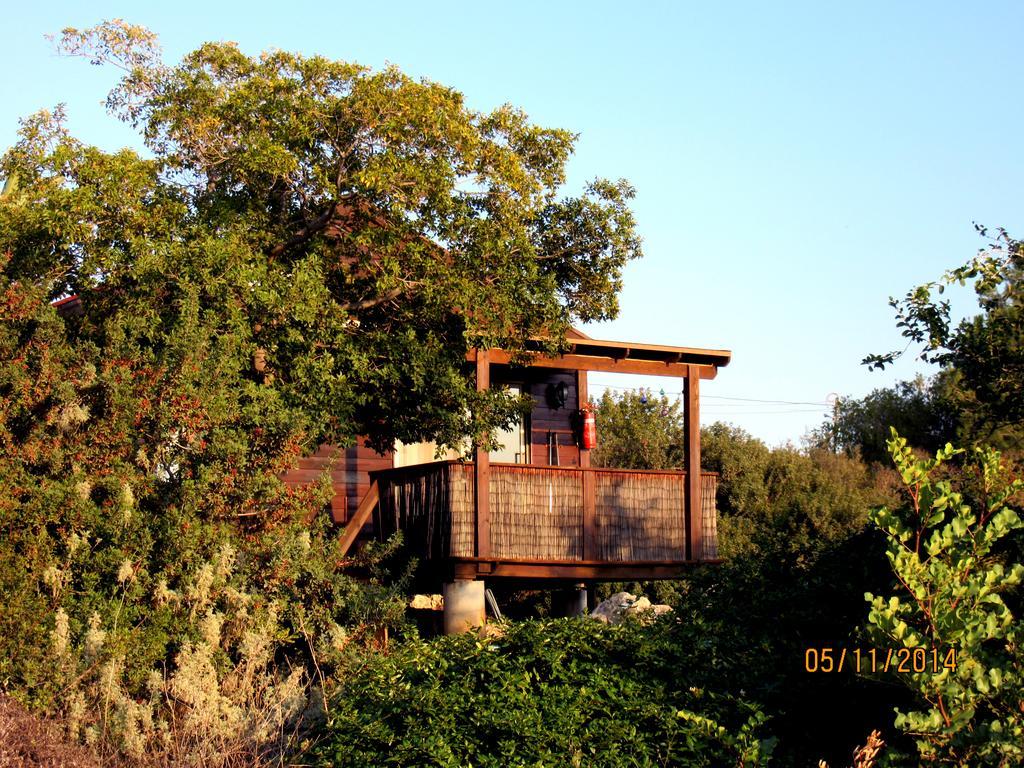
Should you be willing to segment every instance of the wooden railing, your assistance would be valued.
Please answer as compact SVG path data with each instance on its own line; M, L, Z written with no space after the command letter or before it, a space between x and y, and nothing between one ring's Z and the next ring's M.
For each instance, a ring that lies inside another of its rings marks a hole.
M682 472L491 464L489 483L489 557L499 560L526 560L559 563L584 562L682 562L687 560L687 527L685 523L686 474ZM371 473L379 491L379 503L374 518L376 532L384 538L400 530L413 553L424 559L473 558L477 553L473 463L436 462ZM717 474L702 473L700 509L701 527L700 550L691 560L717 559L716 505Z

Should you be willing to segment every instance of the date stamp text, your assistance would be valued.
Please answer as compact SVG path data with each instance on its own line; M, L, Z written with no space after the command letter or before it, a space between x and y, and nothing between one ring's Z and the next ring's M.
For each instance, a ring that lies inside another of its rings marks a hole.
M840 673L846 671L858 673L884 673L893 672L903 674L914 673L921 674L925 673L938 674L945 670L956 671L956 649L918 648L878 649L874 648L808 647L804 655L805 671L809 673Z

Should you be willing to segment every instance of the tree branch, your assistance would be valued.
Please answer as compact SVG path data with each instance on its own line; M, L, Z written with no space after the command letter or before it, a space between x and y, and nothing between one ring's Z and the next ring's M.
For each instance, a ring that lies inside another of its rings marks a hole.
M340 308L347 311L357 311L371 308L395 299L406 291L406 286L400 286L378 297L366 299L356 302L349 302L340 305Z
M271 258L279 257L288 250L307 241L330 224L341 204L333 204L323 213L307 225L296 232L293 236L271 248L268 254Z

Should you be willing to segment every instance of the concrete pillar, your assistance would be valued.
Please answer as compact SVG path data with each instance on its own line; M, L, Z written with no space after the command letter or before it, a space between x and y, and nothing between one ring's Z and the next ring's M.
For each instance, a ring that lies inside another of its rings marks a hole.
M582 616L586 614L588 609L588 593L586 584L581 583L574 586L574 590L571 594L571 601L569 605L571 616Z
M476 580L457 580L443 585L444 611L443 622L445 635L471 631L483 626L486 620L485 611L485 582Z
M585 584L577 584L569 588L556 591L553 596L553 611L555 615L567 617L583 616L588 610L588 592Z

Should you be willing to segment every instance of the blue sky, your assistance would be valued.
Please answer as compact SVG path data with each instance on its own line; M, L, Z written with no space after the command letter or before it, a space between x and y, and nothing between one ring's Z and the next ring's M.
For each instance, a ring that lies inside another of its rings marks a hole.
M728 420L773 444L794 441L820 422L826 406L750 402L732 398L824 404L831 393L859 396L928 368L907 362L884 374L870 373L858 363L865 354L902 346L886 301L970 258L982 243L973 232L973 220L1024 234L1022 104L1018 91L1024 70L1016 43L1024 29L1024 5L1017 3L736 3L523 2L492 8L483 3L202 3L183 1L158 5L118 2L22 4L5 12L7 74L0 85L0 146L13 142L18 118L64 101L71 129L81 138L109 149L139 144L133 133L105 114L101 103L116 73L55 55L43 35L119 16L159 33L169 62L207 39L234 40L248 53L278 47L379 66L388 63L462 90L471 106L484 111L506 102L520 106L538 123L580 133L567 187L573 192L594 176L627 177L638 189L635 208L647 256L627 268L619 320L583 329L602 338L732 349L734 361L702 389L705 421ZM679 391L680 381L594 376L593 383ZM970 296L960 295L964 312L971 310Z

